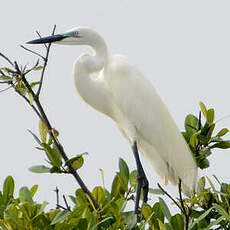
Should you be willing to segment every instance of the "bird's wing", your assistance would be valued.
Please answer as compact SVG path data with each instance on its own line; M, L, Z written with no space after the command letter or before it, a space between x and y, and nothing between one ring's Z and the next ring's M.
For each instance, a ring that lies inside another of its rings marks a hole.
M143 154L149 158L159 174L173 183L177 183L180 177L185 187L194 188L196 182L197 172L197 168L191 153L184 139L164 104L152 85L143 75L134 64L130 63L127 58L119 55L115 55L110 58L108 66L105 68L104 73L105 79L108 89L111 93L114 116L113 118L118 125L130 140L134 137L129 137L129 132L125 129L127 129L126 123L129 123L136 128L137 141Z

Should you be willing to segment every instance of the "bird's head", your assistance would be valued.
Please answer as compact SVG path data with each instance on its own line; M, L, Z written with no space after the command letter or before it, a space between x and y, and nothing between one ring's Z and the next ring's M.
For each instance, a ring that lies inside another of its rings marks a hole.
M34 44L53 43L65 45L88 45L92 43L92 41L96 39L97 35L97 33L90 29L82 27L76 27L63 33L57 34L50 36L44 37L27 42L27 44Z

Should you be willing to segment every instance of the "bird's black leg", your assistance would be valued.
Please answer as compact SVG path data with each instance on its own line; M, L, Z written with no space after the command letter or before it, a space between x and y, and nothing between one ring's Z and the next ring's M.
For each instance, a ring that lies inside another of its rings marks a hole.
M136 196L135 209L134 211L136 215L138 212L140 197L141 189L143 189L143 202L146 203L148 198L149 184L149 183L146 176L143 168L141 163L139 155L136 141L134 141L134 143L132 147L134 155L136 162L138 175L137 176L137 189Z

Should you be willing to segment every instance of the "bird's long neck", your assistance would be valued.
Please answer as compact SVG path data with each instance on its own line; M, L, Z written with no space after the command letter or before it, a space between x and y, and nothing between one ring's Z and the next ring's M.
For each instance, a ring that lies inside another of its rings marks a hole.
M92 55L85 54L79 57L74 65L74 79L76 88L80 95L84 100L87 103L96 109L102 112L107 114L107 93L104 81L103 80L103 69L106 64L108 57L107 48L105 43L103 39L97 34L96 37L92 38L92 42L89 45L93 48L94 54ZM98 72L99 76L96 78L92 78L91 75Z

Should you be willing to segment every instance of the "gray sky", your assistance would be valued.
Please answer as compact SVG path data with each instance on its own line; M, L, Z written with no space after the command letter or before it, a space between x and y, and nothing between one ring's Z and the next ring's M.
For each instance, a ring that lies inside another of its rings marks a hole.
M229 11L230 1L197 0L189 1L154 0L150 1L127 0L105 1L74 0L64 1L47 1L41 0L37 2L27 0L15 1L2 1L0 21L1 31L1 42L0 51L23 64L35 62L35 58L22 50L19 45L36 38L36 29L43 35L48 35L52 29L53 25L57 24L57 32L62 32L76 26L86 26L97 30L105 39L111 53L118 53L126 55L140 68L151 81L169 109L179 128L183 129L184 118L189 113L198 114L199 110L198 104L200 100L217 110L217 119L230 114L229 96L230 56L230 32L229 28L230 16ZM60 139L70 157L83 152L89 152L85 165L79 172L90 188L95 185L102 185L99 168L104 169L106 186L110 187L113 177L118 169L118 157L124 158L132 169L136 167L130 147L111 120L85 104L76 93L73 83L72 70L72 62L83 52L88 52L88 47L72 47L53 46L42 92L41 100L54 127L59 130L61 134ZM27 129L37 132L37 118L23 101L13 92L0 93L1 113L1 123L0 138L1 142L0 185L7 175L11 175L16 179L17 188L24 185L31 186L35 183L39 184L39 196L41 201L46 200L55 206L55 195L52 191L58 185L63 194L73 194L78 186L72 177L59 175L33 174L26 169L31 166L44 163L45 155L34 148L36 144ZM211 158L211 168L200 173L211 176L214 172L219 179L229 183L229 176L227 172L230 160L230 151L217 151ZM150 183L154 187L157 182L161 182L159 178L148 163L143 159L144 164ZM219 127L230 127L230 119L226 119L218 123ZM173 192L176 188L170 187L168 191ZM6 64L0 59L0 66Z

